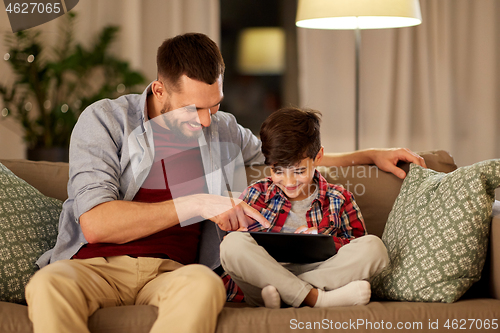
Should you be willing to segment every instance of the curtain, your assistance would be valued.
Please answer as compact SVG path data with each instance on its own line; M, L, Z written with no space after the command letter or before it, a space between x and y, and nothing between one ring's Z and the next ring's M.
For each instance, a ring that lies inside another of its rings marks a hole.
M72 11L77 13L77 21L74 31L75 39L83 43L90 43L97 33L106 25L115 25L121 27L118 36L112 47L112 51L123 59L128 61L133 69L142 71L148 83L156 78L156 55L157 49L165 39L187 32L201 32L206 34L219 44L220 37L219 0L213 0L97 0L81 0ZM22 139L22 130L18 124L9 119L0 119L0 158L25 158L25 148ZM35 28L42 31L48 45L58 40L59 25L61 17ZM0 81L5 84L11 80L12 73L6 62L0 60ZM0 16L0 33L12 33L6 11L1 11ZM7 51L2 43L0 43L0 54L2 58ZM0 104L0 110L4 107Z
M360 70L360 148L381 147L406 147L418 151L437 149L448 150L454 157L457 165L461 166L492 158L500 158L500 22L497 17L500 12L500 0L420 0L423 22L420 26L396 29L362 30ZM355 49L354 31L315 30L298 28L300 92L301 105L317 109L323 112L322 139L326 151L349 151L354 149Z

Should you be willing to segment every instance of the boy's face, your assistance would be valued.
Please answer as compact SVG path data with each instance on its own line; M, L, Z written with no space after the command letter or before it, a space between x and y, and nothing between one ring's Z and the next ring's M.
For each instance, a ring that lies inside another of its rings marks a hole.
M315 191L315 185L313 182L314 173L316 167L321 160L323 155L323 148L322 148L314 160L310 158L306 158L302 160L296 165L288 167L282 167L276 166L271 168L271 179L284 193L291 201L297 201L306 199Z

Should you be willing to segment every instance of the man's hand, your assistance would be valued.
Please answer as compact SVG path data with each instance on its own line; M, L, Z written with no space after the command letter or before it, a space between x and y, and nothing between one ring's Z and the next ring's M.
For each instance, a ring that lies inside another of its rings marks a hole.
M422 167L426 167L424 159L415 153L408 149L402 148L394 148L392 149L369 149L357 151L349 153L325 153L319 165L328 166L349 166L367 164L374 164L383 171L390 172L402 179L406 178L406 173L400 168L396 166L399 161L414 163Z
M224 231L232 231L237 230L242 231L247 230L247 227L255 223L255 221L259 222L263 227L268 228L270 227L270 223L255 209L251 207L245 202L239 199L220 196L207 194L199 195L199 200L197 203L201 216L214 222Z
M400 161L414 163L418 165L426 168L425 162L423 158L410 150L405 148L397 148L393 149L375 149L371 150L372 158L374 164L380 169L384 171L393 173L398 177L402 179L406 178L406 173L400 168L395 165Z

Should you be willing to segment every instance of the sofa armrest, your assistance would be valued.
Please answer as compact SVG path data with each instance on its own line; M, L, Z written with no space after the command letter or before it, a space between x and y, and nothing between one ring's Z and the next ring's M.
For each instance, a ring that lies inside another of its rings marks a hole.
M489 279L490 285L491 296L496 299L500 299L500 201L494 201L490 234L490 242L489 249L490 253L489 257L490 273Z

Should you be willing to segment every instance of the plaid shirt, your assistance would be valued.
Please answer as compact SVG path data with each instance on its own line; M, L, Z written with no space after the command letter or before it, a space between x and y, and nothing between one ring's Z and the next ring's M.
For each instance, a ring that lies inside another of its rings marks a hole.
M309 228L316 227L319 233L324 234L331 235L334 239L337 250L342 246L348 243L353 239L362 236L366 234L364 221L359 208L356 203L352 194L343 187L339 185L329 184L323 176L316 170L313 180L318 186L318 193L306 214L306 221ZM257 231L280 232L287 218L291 208L291 203L281 189L272 182L271 178L266 178L255 183L246 189L242 196L242 200L246 202L251 206L259 211L270 223L271 227L267 229L263 227L257 222L249 227L249 231Z
M316 170L313 180L318 186L318 193L306 215L307 227L316 227L319 233L331 235L334 239L337 250L351 240L366 234L366 229L363 218L352 194L341 186L327 183L326 179ZM248 227L248 231L280 232L291 209L291 203L281 189L272 182L271 178L266 178L255 183L247 188L242 195L242 200L260 212L271 224L270 228L264 228L258 222ZM228 274L224 273L222 277L227 293L227 301L238 302L243 302L243 294L241 290L232 280Z

